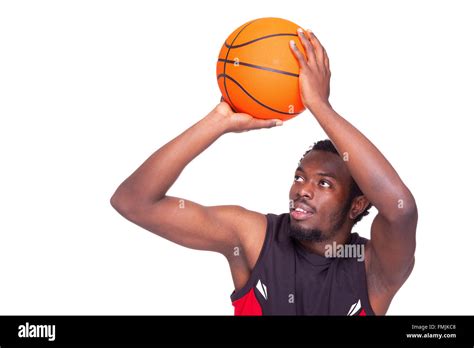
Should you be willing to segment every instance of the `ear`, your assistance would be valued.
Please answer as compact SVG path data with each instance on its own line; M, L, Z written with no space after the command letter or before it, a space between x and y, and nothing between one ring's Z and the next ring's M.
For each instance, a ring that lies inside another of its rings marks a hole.
M355 220L367 207L370 203L364 195L360 195L353 199L350 211L349 216L350 219Z

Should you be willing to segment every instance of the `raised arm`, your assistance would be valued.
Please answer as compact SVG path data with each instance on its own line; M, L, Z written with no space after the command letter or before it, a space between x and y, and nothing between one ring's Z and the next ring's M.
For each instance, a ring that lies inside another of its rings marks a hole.
M359 197L360 204L372 203L378 211L371 228L371 239L367 246L366 257L366 265L371 303L376 312L383 313L387 309L391 299L409 275L414 264L415 236L417 221L417 208L414 198L395 170L379 150L358 130L340 115L334 111L328 100L329 96L330 67L326 51L312 32L299 31L299 37L306 51L307 60L294 44L289 44L300 65L300 84L303 102L312 113L344 159L349 170L365 197Z
M189 248L216 251L228 256L236 246L252 242L252 236L242 236L238 233L243 230L251 231L253 227L262 229L262 224L266 224L265 217L261 214L249 211L239 206L218 206L206 207L182 198L166 196L168 190L188 163L201 153L222 135L228 132L239 132L261 128L269 128L282 123L278 120L259 120L245 114L233 113L228 104L222 102L209 114L190 128L155 152L119 186L111 199L111 204L121 215L138 225L164 238Z

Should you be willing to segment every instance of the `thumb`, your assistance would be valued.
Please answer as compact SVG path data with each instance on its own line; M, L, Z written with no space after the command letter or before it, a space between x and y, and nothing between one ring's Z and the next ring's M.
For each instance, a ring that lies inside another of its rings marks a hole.
M268 120L254 119L252 126L253 129L266 128L272 128L276 126L280 126L283 125L283 121L279 119L272 119Z

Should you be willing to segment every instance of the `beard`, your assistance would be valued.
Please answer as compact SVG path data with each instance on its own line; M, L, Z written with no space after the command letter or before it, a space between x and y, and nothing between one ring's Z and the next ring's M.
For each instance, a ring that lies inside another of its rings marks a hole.
M312 229L308 229L298 226L292 222L290 222L289 236L294 239L300 241L323 242L330 238L327 234L323 233L323 231L317 228Z
M330 215L329 219L330 221L330 226L325 232L319 228L305 228L298 226L298 222L290 220L289 233L290 237L299 241L322 242L327 241L333 238L344 224L351 207L352 201L348 200L342 208L338 211Z

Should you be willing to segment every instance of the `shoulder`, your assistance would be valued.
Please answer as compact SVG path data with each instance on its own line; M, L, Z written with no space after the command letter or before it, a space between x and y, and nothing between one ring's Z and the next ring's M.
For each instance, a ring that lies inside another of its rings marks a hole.
M395 286L386 281L383 276L383 271L376 259L378 257L374 252L372 242L368 239L365 248L365 266L367 282L368 293L371 305L374 311L378 315L385 315L393 298L398 291L409 276L414 267L414 261L405 274L401 283Z
M252 270L257 260L264 242L267 228L267 215L240 207L240 209L236 209L235 222L238 245L234 245L234 252L231 257L237 255L244 256L246 266Z
M277 237L277 231L280 231L282 226L284 227L286 223L287 214L272 214L274 213L263 214L242 208L239 210L237 218L238 220L238 228L237 230L239 245L235 247L241 248L245 256L246 263L249 269L253 269L263 249L266 238L270 241L276 237Z

